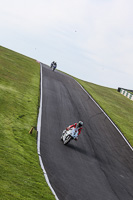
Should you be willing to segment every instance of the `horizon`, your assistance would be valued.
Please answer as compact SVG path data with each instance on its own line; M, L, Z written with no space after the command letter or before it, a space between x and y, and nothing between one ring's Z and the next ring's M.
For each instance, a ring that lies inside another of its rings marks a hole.
M2 20L0 22L1 29L0 36L1 40L0 45L49 65L55 60L57 63L57 69L61 70L78 78L90 82L106 87L114 88L115 89L119 87L133 89L133 83L132 78L133 76L133 61L132 57L133 47L133 28L132 24L133 14L132 10L133 4L133 0L111 0L107 1L103 0L77 0L70 1L52 0L48 1L44 0L31 0L27 1L25 0L21 1L13 0L1 0L0 5L0 16Z

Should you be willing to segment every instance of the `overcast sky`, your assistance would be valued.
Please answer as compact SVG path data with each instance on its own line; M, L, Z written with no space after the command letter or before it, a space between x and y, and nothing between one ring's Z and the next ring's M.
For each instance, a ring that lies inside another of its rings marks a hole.
M38 60L46 64L50 65L54 59L57 63L58 70L59 69L83 80L107 87L114 88L123 87L129 89L133 89L133 0L0 0L0 45L16 51L23 54Z

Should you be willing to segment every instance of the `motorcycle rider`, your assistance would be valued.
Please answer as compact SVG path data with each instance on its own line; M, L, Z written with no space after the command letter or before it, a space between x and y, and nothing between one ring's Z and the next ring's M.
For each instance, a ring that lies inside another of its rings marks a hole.
M83 124L83 122L81 121L77 122L79 123L75 123L71 125L69 125L66 129L67 131L72 128L74 127L75 129L75 134L76 132L74 139L77 140L78 140L78 137L81 133L82 128Z
M57 64L58 63L54 62L53 67L53 71L57 68Z
M54 61L53 61L50 66L52 68L54 64Z
M53 67L53 72L57 67L57 63L54 61L53 61L50 66L52 69Z

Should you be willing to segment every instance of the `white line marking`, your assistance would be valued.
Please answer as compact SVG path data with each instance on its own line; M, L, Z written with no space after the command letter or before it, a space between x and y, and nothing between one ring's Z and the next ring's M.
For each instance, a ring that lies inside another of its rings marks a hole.
M117 130L120 134L127 144L131 149L133 152L133 148L130 144L122 133L110 118L103 110L96 102L92 97L83 87L83 86L80 85L80 83L79 83L74 79L79 85L84 91L91 99L98 107L104 114L109 120Z
M55 197L56 200L59 200L54 190L51 185L47 174L43 164L40 152L40 143L41 129L41 125L42 109L42 65L40 62L41 76L41 84L40 89L41 87L40 96L40 105L38 118L37 127L38 134L37 141L37 150L39 158L40 164L44 174L45 179L48 185L52 192Z

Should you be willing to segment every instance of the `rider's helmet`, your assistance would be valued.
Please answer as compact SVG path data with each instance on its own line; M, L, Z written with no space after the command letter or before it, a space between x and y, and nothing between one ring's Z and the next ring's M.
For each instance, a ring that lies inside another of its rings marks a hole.
M80 120L77 124L77 126L78 128L83 126L83 122L81 121Z

